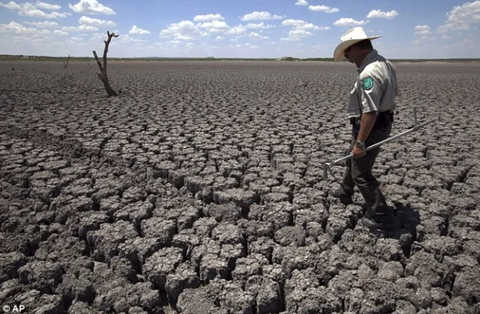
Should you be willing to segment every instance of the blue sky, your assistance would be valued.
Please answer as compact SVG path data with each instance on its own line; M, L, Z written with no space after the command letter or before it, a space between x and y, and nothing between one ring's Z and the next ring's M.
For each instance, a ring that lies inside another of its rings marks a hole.
M113 39L109 51L109 57L143 57L147 56L168 57L221 57L276 58L284 56L302 57L331 57L343 33L355 26L362 26L368 35L382 35L373 42L376 49L387 58L480 58L480 1L438 0L367 1L349 0L336 1L330 0L126 0L119 1L104 0L48 0L44 1L0 1L0 54L15 54L61 56L92 56L92 50L103 51L103 43L107 30L118 33L119 37Z

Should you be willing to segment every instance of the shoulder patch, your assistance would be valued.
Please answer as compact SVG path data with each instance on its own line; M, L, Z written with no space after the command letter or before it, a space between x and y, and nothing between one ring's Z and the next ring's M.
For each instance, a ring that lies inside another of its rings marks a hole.
M363 79L361 83L362 88L365 90L369 90L374 87L374 82L372 78L370 77L366 77L368 78Z

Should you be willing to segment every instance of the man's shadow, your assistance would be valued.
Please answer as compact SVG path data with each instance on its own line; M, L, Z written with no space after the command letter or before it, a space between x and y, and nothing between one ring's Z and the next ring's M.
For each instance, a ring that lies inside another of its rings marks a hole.
M390 238L399 240L400 243L406 257L409 258L411 251L411 247L413 243L417 238L417 227L420 223L420 215L418 210L413 207L409 204L403 204L400 202L395 202L392 209L394 210L395 219L397 224L397 228L385 230L375 229L371 229L371 233L383 238Z

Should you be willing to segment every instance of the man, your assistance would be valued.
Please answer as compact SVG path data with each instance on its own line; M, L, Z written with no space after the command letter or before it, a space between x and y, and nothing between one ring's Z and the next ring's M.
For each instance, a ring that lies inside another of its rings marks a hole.
M345 204L351 204L355 185L358 187L368 206L366 214L361 220L364 225L371 228L390 229L395 227L395 219L392 211L387 205L379 183L372 173L372 169L380 148L372 149L366 153L365 148L389 137L391 131L396 98L398 91L396 75L396 68L373 48L371 41L382 36L368 37L361 27L355 27L346 32L341 38L341 42L334 51L334 59L337 63L344 57L357 66L359 74L353 88L350 93L350 99L346 115L351 119L353 140L350 149L353 158L348 159L344 176L340 188L331 194Z

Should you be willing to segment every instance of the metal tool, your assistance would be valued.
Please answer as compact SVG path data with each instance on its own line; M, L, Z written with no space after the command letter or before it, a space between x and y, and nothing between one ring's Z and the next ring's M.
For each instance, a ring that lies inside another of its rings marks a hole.
M413 108L414 114L414 123L415 123L414 127L408 130L398 134L390 137L384 140L370 146L366 148L366 151L376 148L395 139L415 131L431 123L437 119L433 119L423 123L418 124L416 109L415 107ZM349 155L341 158L329 163L325 163L323 171L323 179L326 180L329 173L335 178L331 170L331 166L339 163L353 157L353 153Z

